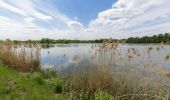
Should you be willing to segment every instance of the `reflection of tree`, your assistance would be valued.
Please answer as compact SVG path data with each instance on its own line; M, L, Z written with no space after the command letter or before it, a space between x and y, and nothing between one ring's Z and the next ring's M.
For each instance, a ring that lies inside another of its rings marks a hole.
M43 44L40 46L44 49L47 49L55 47L55 45L51 44Z

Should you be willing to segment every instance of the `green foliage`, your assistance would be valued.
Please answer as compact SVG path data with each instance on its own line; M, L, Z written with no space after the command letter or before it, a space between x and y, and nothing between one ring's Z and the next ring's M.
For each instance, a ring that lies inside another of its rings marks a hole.
M70 96L66 96L59 94L60 95L56 95L52 89L51 84L45 83L40 85L36 80L32 79L31 80L32 75L28 75L27 73L21 73L14 70L6 67L7 66L0 65L0 100L70 100L69 97ZM37 74L37 75L33 74L36 76L40 76Z
M131 37L126 40L127 43L159 43L163 42L166 43L170 41L170 34L168 33L164 33L166 34L161 34L152 36L148 36L138 37Z
M59 44L75 43L104 43L102 42L107 41L111 39L104 39L90 40L72 40L62 39L56 40L54 39L44 38L40 40L30 40L24 41L14 40L13 42L17 44L20 43L39 43L43 44L42 47L44 48L48 48L53 45L47 45L50 44L54 44L61 43ZM112 39L111 38L112 42L114 41L115 42L119 41L120 42L126 41L128 43L159 43L163 42L165 43L169 43L170 39L170 33L166 33L164 34L160 34L152 36L135 37L131 37L127 39ZM7 41L9 41L8 38Z
M37 72L36 72L31 75L31 79L35 80L38 84L43 84L44 82L43 78L41 73Z
M169 40L165 43L170 44L170 40Z
M114 100L114 98L110 95L108 93L101 91L100 91L96 93L95 96L95 100Z
M80 100L89 100L89 96L90 97L88 92L81 91L80 96Z
M41 71L43 78L48 79L57 78L57 71L56 71L53 69L45 69L47 70L43 70Z
M110 39L103 39L89 40L72 40L62 39L56 40L54 39L44 38L40 40L30 40L24 41L16 40L12 41L16 44L23 43L38 43L42 44L43 49L44 48L48 48L52 46L54 46L50 44L59 44L57 43L61 44L76 43L103 43L105 41L109 41ZM111 39L112 41L116 41L114 42L118 41L118 40L119 39ZM121 41L123 40L119 40L120 41Z
M55 92L56 93L61 93L63 90L64 81L60 79L52 79L52 85Z

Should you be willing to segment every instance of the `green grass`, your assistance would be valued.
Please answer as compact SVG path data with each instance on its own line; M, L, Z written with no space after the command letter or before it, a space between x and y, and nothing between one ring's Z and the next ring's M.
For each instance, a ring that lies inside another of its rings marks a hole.
M29 76L28 74L20 73L14 70L9 68L6 66L0 65L0 99L3 100L68 100L68 98L60 94L55 94L55 93L52 88L51 84L50 84L47 82L46 81L40 84L40 83L33 79L28 77Z

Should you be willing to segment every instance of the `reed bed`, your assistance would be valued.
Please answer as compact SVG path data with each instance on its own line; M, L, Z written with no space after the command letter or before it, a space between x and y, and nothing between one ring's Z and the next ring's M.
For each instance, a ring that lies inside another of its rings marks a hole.
M76 65L72 69L71 74L67 75L62 75L62 73L56 76L55 71L44 72L38 71L41 73L36 73L33 78L40 80L44 80L43 75L46 81L54 87L55 92L65 94L69 94L71 100L132 100L169 100L170 87L169 82L170 72L164 69L164 63L170 61L170 53L166 54L163 60L159 58L159 54L164 48L163 43L156 47L150 45L143 50L145 51L141 51L136 48L128 48L126 53L122 53L122 46L124 45L118 42L106 41L101 44L93 44L91 48L89 62L84 70L81 70L79 63L73 63ZM13 68L23 72L30 72L35 70L39 70L40 66L40 46L36 44L18 44L16 45L12 42L0 42L0 61L4 64L8 65ZM158 61L153 61L152 53L155 52L158 56ZM77 55L73 57L73 61L77 62L81 59L79 55ZM112 99L105 99L110 98Z
M143 52L138 52L140 51L135 48L128 48L127 53L123 54L121 49L123 44L121 44L117 42L110 43L110 41L105 41L104 43L95 45L97 44L92 45L90 54L90 62L87 67L87 70L81 71L80 71L78 66L73 68L72 74L68 77L63 78L63 80L65 80L64 92L72 91L73 99L77 99L84 98L81 100L91 100L95 99L96 93L100 92L98 91L103 91L107 93L113 97L112 99L119 100L169 100L170 98L169 94L170 92L170 85L167 84L170 82L168 78L163 76L169 76L169 73L155 67L158 63L154 64L150 60L152 60L151 54L155 48L158 53L162 48L163 50L163 44L161 44L157 47L148 46ZM165 57L165 61L166 60L170 59L169 55L168 53ZM149 59L149 63L145 61L146 57ZM130 62L133 61L133 63ZM158 64L160 63L159 61Z
M0 45L0 59L1 63L2 63L17 70L24 72L30 72L36 70L38 70L40 67L40 46L36 44L23 44L25 43L19 44L14 44L13 42L5 41L6 42L1 42Z

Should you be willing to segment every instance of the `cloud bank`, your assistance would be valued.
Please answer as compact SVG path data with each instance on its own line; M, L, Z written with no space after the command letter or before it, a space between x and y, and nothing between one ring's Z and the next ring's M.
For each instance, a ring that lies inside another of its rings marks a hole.
M75 19L72 19L64 15L63 13L59 12L53 3L49 0L0 0L0 39L4 39L8 38L13 39L23 39L21 40L30 39L39 39L47 37L50 38L60 39L64 38L69 39L95 39L112 37L113 38L126 38L132 36L136 36L151 35L156 34L160 32L170 32L170 4L170 0L119 0L114 3L112 7L106 10L99 13L98 14L97 18L89 22L89 25L86 26L82 23Z

